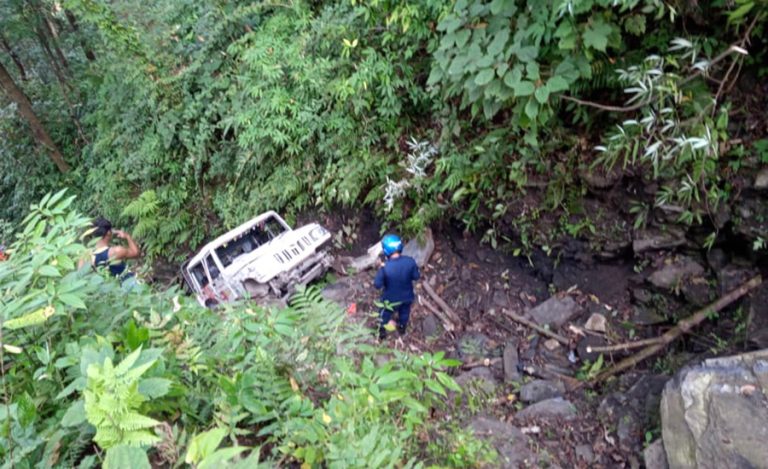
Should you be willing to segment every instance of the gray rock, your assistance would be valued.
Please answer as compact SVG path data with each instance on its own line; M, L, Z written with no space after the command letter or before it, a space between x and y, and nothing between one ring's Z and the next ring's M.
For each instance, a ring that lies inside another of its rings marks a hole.
M624 392L614 392L605 397L598 407L597 413L599 420L608 427L615 428L620 445L633 450L640 451L643 440L643 429L651 425L658 410L662 390L669 377L663 375L642 375L638 378L632 377L637 381Z
M605 333L607 329L607 322L606 318L603 314L597 313L592 313L584 325L585 329L597 332Z
M689 279L684 282L681 289L686 300L690 303L697 306L704 306L710 303L714 299L715 293L708 280L703 277L697 276Z
M355 282L353 282L352 278L342 278L336 282L328 285L323 288L321 295L327 300L332 301L344 307L346 307L357 297L358 289Z
M643 452L644 461L646 469L668 469L668 466L662 438L657 440L650 444Z
M568 296L561 298L554 296L528 311L528 315L537 323L541 325L548 324L555 328L559 328L579 312L579 306L572 297Z
M760 170L756 176L754 184L754 188L760 190L768 189L768 167L764 167L764 168Z
M522 378L518 369L519 359L517 347L517 343L510 342L505 345L503 352L502 360L505 382L518 381Z
M476 367L457 376L455 380L458 385L466 392L475 394L478 390L487 395L491 395L495 393L498 382L494 379L492 371L486 367Z
M674 468L732 468L765 467L768 459L768 397L757 376L768 362L768 349L737 356L706 360L703 364L682 369L665 387L661 404L662 434L668 464Z
M575 447L575 452L576 458L590 465L595 459L593 450L591 445L585 444L580 444Z
M535 380L522 386L520 390L520 400L527 403L534 403L553 398L562 397L565 392L565 387L563 383L559 381L539 380Z
M723 250L718 248L713 248L707 252L706 257L709 265L713 271L718 271L726 266L730 262L730 258L728 254Z
M720 295L724 295L734 290L758 273L753 269L733 264L730 264L717 272L718 280L718 289Z
M680 256L670 263L665 265L660 269L654 272L648 279L650 283L659 288L671 290L677 288L686 279L694 276L698 276L704 274L704 268L692 259L684 256Z
M540 420L560 419L569 420L575 418L577 414L576 409L570 402L560 397L540 401L525 408L516 414L516 418Z
M666 318L651 308L640 306L634 306L631 312L631 322L634 324L644 326L657 324L665 322Z
M506 291L500 289L494 291L491 302L493 306L497 307L502 309L510 307L510 301Z
M413 239L407 242L403 249L403 255L413 257L419 267L423 267L426 265L434 250L435 245L431 229L427 228L420 238Z
M439 336L441 332L442 327L438 319L432 314L427 314L424 318L421 324L422 332L425 338L433 338Z
M508 469L516 469L520 467L534 467L536 463L536 456L528 447L528 437L518 428L508 423L496 419L483 416L477 416L468 424L477 438L488 441L496 450L499 456L496 467Z
M632 244L633 250L637 255L644 252L656 250L667 249L683 245L686 241L684 232L676 230L663 231L656 229L649 229L635 232Z
M754 290L748 299L748 319L747 336L750 342L756 345L760 348L768 348L768 283L764 282L761 286Z
M460 358L463 359L475 360L487 358L489 357L489 347L491 340L484 334L476 332L467 332L457 341L457 351Z

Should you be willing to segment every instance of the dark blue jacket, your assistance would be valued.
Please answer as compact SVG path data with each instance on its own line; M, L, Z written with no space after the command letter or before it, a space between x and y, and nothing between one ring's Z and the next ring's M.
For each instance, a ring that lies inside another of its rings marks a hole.
M413 281L420 279L419 269L414 259L408 256L401 256L388 260L384 266L380 268L376 275L374 282L374 286L379 289L383 289L382 300L394 303L399 302L403 303L412 302L414 298Z

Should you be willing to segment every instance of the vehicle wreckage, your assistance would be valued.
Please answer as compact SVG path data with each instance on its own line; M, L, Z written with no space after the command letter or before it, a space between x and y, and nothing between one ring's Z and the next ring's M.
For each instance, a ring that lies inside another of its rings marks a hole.
M197 254L182 265L182 275L185 282L200 304L209 307L243 298L250 298L260 301L285 301L298 286L304 285L324 275L334 262L326 247L332 235L324 227L316 223L311 223L293 230L275 211L268 211L239 226L205 245Z

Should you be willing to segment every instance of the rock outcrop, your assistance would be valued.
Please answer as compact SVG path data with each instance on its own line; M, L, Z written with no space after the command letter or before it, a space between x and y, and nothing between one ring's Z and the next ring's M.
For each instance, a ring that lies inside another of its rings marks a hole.
M732 468L765 467L768 463L768 349L737 356L706 360L702 365L682 369L664 388L661 406L662 430L663 442L670 468Z

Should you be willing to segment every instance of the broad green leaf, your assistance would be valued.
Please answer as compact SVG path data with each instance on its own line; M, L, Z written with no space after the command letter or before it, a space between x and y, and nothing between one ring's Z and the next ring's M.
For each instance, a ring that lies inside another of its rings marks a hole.
M534 94L536 99L540 104L544 104L547 102L549 97L550 91L547 86L542 86L538 88L537 88Z
M58 297L59 301L69 306L79 309L87 309L86 305L80 297L74 294L70 293L59 294Z
M487 53L491 56L495 56L501 53L504 49L509 38L509 32L507 29L503 29L495 35L493 40L488 47Z
M38 271L41 275L49 277L61 277L61 274L58 269L54 266L50 265L43 265Z
M61 421L61 425L65 427L72 427L80 425L86 421L86 415L84 405L84 401L81 399L73 403L67 410Z
M586 29L583 34L584 45L605 53L608 43L608 38L612 31L612 26L606 23L598 15Z
M551 93L567 90L569 87L568 82L561 76L557 75L550 78L547 82L547 87Z
M535 99L529 99L524 109L525 113L529 118L533 120L537 117L539 110L539 106Z
M171 381L167 379L154 377L156 378L150 378L144 379L139 382L138 389L140 393L152 399L161 397L167 394L170 388Z
M526 67L527 77L531 80L535 82L540 79L539 69L539 65L535 62L531 62L526 65Z
M13 330L42 324L50 317L54 314L55 310L53 307L47 306L49 307L41 308L33 312L20 317L3 322L3 327L10 330Z
M475 83L480 86L486 85L494 79L495 73L494 69L490 68L482 69L475 79Z
M118 445L107 450L103 466L103 469L151 469L147 455L145 450L137 447L125 445Z
M217 427L211 430L202 433L195 436L190 443L184 460L188 464L198 464L206 458L213 454L220 444L223 439L227 434L227 429Z
M524 97L529 96L534 93L535 89L534 83L530 82L532 81L523 80L513 86L514 92L516 97Z
M456 32L455 35L455 39L456 47L459 49L463 48L467 43L471 35L471 29L463 29Z

